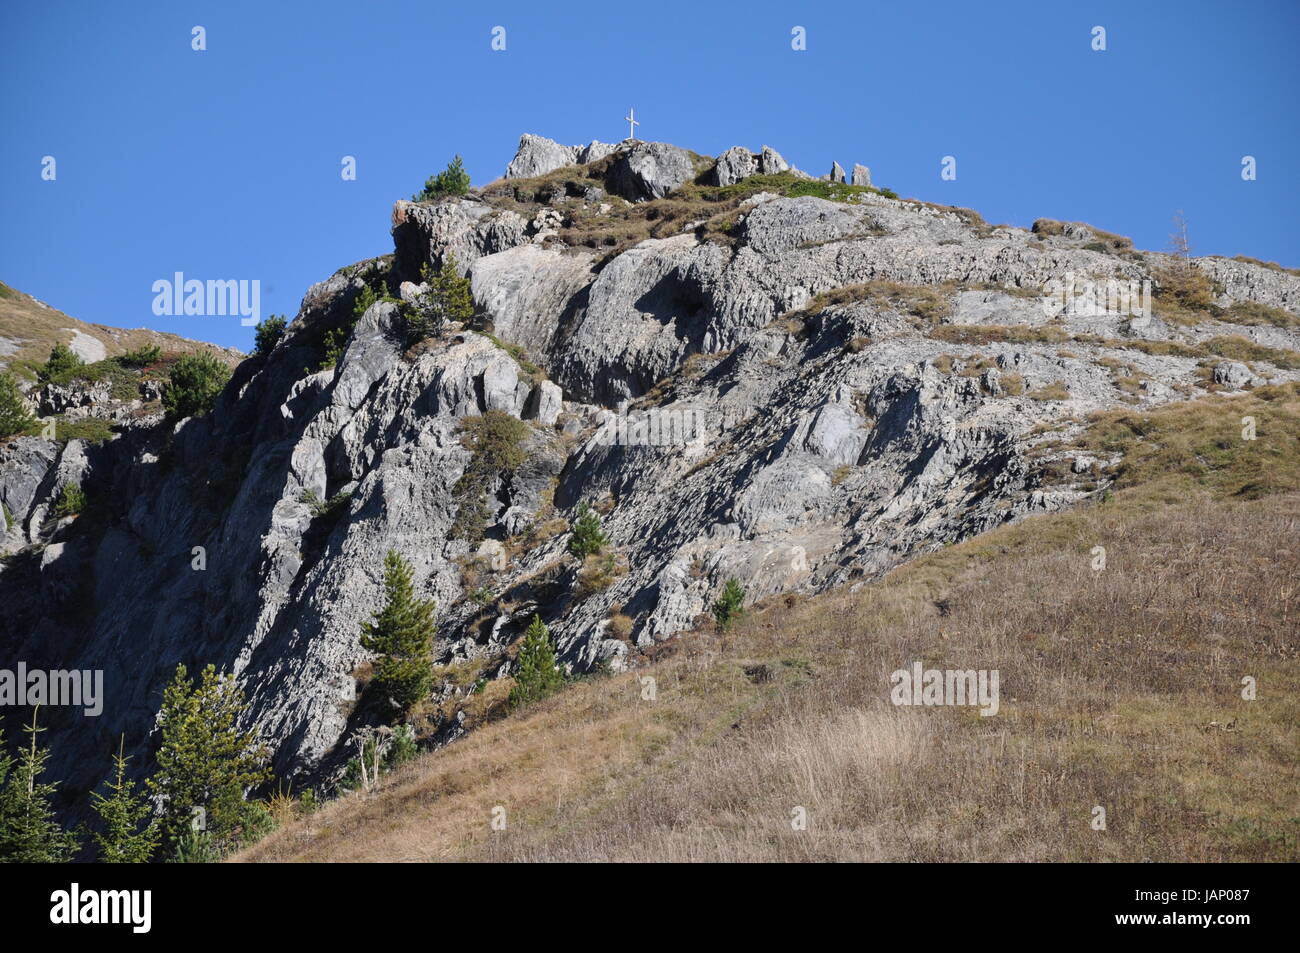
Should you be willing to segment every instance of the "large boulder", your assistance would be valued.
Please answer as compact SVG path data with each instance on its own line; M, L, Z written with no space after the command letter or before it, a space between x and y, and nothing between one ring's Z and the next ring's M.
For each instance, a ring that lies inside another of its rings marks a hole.
M1241 389L1252 382L1255 376L1245 364L1238 362L1227 361L1218 363L1213 369L1213 383L1233 389Z
M586 146L580 149L578 155L578 162L584 164L594 162L607 156L619 150L622 145L614 143L606 143L594 140Z
M547 138L525 133L521 137L516 155L509 164L504 178L527 178L542 175L568 165L576 164L579 160L579 146L566 146Z
M792 166L775 150L765 144L758 159L759 172L763 174L774 174L791 170Z
M719 156L710 177L713 184L720 186L732 185L758 172L758 157L743 147L737 146L727 150Z
M543 426L554 426L563 408L563 392L559 386L549 381L541 381L533 390L525 407L525 418L535 419Z
M427 205L401 200L395 203L392 214L392 228L397 270L402 276L416 276L425 262L431 263L436 270L449 252L454 255L461 270L465 270L481 257L498 253L530 241L527 220L515 212L496 210L484 203L466 198Z
M690 180L696 174L690 152L667 143L643 142L634 145L612 165L609 174L609 185L614 192L631 201L662 198Z
M855 163L852 173L852 184L856 186L871 186L870 169L863 165Z

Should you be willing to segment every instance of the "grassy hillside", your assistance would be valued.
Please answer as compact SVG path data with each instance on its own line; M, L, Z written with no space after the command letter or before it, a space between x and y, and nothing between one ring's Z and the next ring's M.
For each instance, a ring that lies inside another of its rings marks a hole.
M72 344L80 335L97 342L104 348L101 357L112 357L150 345L156 345L166 352L206 351L231 365L243 357L235 350L147 329L122 329L80 321L44 304L22 292L0 282L0 369L9 368L22 379L35 380L33 367L45 362L54 343Z
M1080 452L1124 452L1112 493L1079 509L1025 520L921 557L878 580L812 598L782 597L755 608L731 632L689 632L641 657L631 673L584 679L520 715L486 717L467 738L397 769L373 795L354 794L287 823L237 860L545 860L1294 861L1300 858L1300 673L1296 639L1300 589L1300 387L1291 385L1134 413L1100 414L1077 442ZM972 708L894 707L888 675L917 661L936 668L998 669L1001 711L983 718ZM490 822L496 806L506 810L507 828L493 832ZM792 830L792 810L807 810L807 830ZM1256 700L1241 697L1245 676L1258 684ZM1245 416L1255 419L1256 440L1241 438ZM1094 808L1106 809L1106 830L1093 829ZM656 700L642 699L645 677L655 679ZM1094 570L1096 546L1106 549L1106 568Z

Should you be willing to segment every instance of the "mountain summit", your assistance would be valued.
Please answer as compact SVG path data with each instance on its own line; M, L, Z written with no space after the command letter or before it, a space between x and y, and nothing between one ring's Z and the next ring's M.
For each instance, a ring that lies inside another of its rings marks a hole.
M278 777L320 786L339 779L374 711L356 702L373 658L359 640L382 600L387 552L402 554L421 598L436 600L435 695L414 719L422 743L443 745L488 716L514 669L516 645L535 616L548 626L559 661L570 673L625 669L741 592L737 610L775 594L814 594L875 578L910 558L1009 523L1105 495L1124 462L1120 451L1079 447L1092 415L1300 381L1300 275L1265 263L1134 250L1127 239L1083 224L1041 219L1030 229L988 224L976 212L897 197L873 184L865 165L815 178L792 167L773 149L732 148L716 159L656 141L568 146L525 135L503 178L468 192L394 204L392 253L345 267L311 289L275 346L242 362L208 414L132 427L104 442L16 437L0 451L0 497L6 508L0 628L2 655L51 669L102 669L111 702L99 719L51 722L52 772L76 796L99 782L120 734L136 771L147 767L161 691L179 663L235 672ZM58 515L55 501L73 483L88 501L78 516ZM574 545L574 525L593 514L607 543Z

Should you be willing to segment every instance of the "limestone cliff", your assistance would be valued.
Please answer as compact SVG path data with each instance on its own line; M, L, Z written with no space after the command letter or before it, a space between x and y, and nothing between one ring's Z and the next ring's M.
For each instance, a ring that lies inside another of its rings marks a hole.
M866 169L813 180L772 151L729 150L719 162L662 143L569 147L527 135L506 178L460 198L394 206L394 254L344 268L308 291L285 336L270 354L245 359L210 415L177 422L146 418L102 445L20 438L0 449L0 495L10 516L0 577L0 656L36 667L104 669L108 697L102 717L54 713L51 772L75 795L100 781L119 733L144 770L162 687L179 661L237 672L279 776L320 781L338 769L342 744L364 716L354 709L357 670L368 660L357 635L377 604L385 552L400 550L439 609L438 662L480 658L485 678L509 674L505 651L536 612L549 624L569 667L633 665L638 650L688 629L734 575L753 599L783 591L817 592L876 575L917 553L1105 490L1112 461L1053 455L1045 442L1078 429L1092 410L1155 404L1300 377L1300 276L1259 263L1215 258L1179 263L1082 226L990 227L972 212L901 199L871 187ZM528 422L527 463L490 481L484 542L454 537L459 481L472 457L460 438L463 420L497 410ZM471 281L477 316L411 348L403 330L404 309L420 292L422 266L440 267L450 253ZM1206 276L1215 302L1195 316L1106 300L1105 280L1153 281L1174 265ZM600 509L617 558L595 587L566 550L567 520L584 500ZM389 292L362 314L336 364L318 371L325 334L343 328L367 281ZM51 519L53 495L70 479L84 486L92 505L76 519ZM453 739L461 726L455 718L432 726L435 741ZM1043 294L1073 279L1085 293ZM629 617L631 634L611 630L613 616Z

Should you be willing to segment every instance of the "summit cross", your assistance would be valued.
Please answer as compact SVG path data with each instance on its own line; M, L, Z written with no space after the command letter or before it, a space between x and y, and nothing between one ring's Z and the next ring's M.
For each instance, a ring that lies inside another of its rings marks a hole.
M629 122L629 133L628 140L635 140L635 126L640 125L640 123L634 119L634 110L630 108L628 117L625 117L625 121Z

